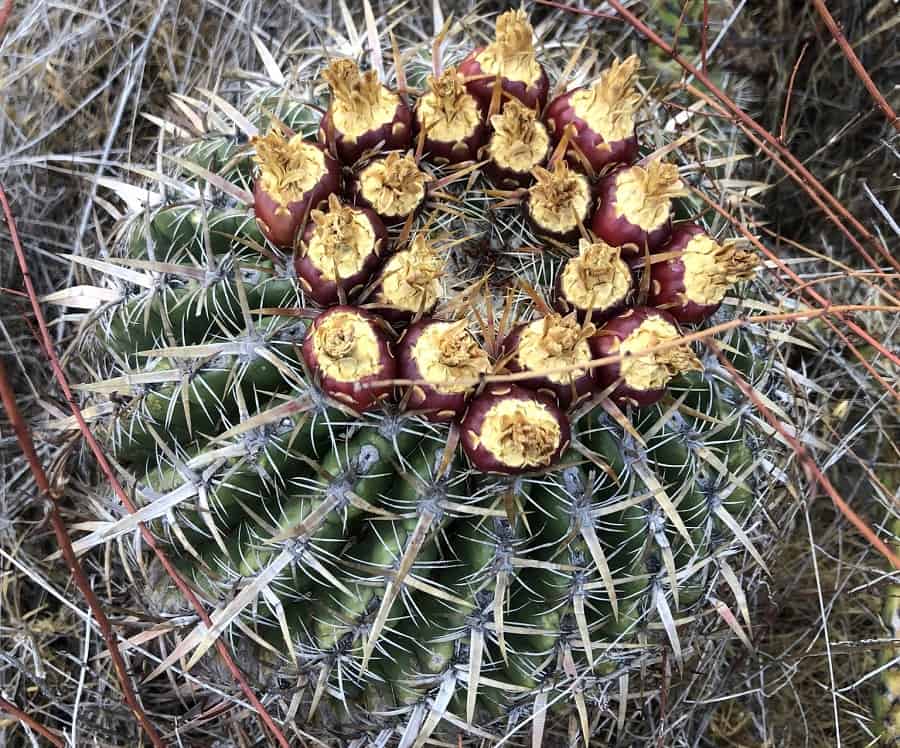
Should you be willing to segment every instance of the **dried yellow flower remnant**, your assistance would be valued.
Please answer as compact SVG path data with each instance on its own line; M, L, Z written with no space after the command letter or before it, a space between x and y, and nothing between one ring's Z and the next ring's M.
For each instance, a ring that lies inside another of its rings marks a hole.
M489 155L501 167L518 172L530 172L534 166L542 161L547 152L550 140L545 126L538 120L536 111L514 99L506 103L502 112L491 117L491 124L494 131L488 146Z
M360 173L361 194L373 207L379 215L391 217L404 217L413 211L424 200L426 175L420 171L413 156L401 156L395 152L391 152L384 158L373 162Z
M684 249L680 258L684 265L684 277L685 295L689 301L704 305L720 303L731 285L739 281L753 276L758 265L758 258L755 253L740 249L735 242L727 242L722 246L705 234L698 234L692 238Z
M633 135L635 126L635 116L641 97L635 86L636 75L640 62L635 54L623 61L615 60L590 87L579 90L572 94L570 101L577 117L585 121L589 128L601 136L608 143L625 139Z
M460 381L473 380L490 371L491 365L487 354L465 327L465 321L455 323L445 322L434 323L426 328L413 346L412 355L417 364L423 379L429 382L440 394L453 394L471 390L473 385L459 384Z
M463 78L458 73L455 67L450 66L439 77L429 76L428 80L430 89L419 101L417 114L419 122L426 131L429 138L443 142L454 143L465 139L473 134L480 122L480 113L476 100L467 93Z
M496 23L495 41L490 44L477 56L477 60L484 73L491 75L499 75L512 81L522 82L532 86L541 77L541 69L535 54L533 40L533 29L525 12L519 9L509 11L498 16Z
M341 204L335 195L330 195L329 200L329 209L327 213L316 209L311 212L311 218L315 226L305 253L325 279L331 281L348 278L360 272L366 260L375 248L376 236L371 224L367 217L363 212Z
M631 223L647 231L656 229L663 225L671 214L671 198L688 195L688 191L679 176L677 166L655 159L647 164L646 168L636 165L622 171L616 177L616 202L615 213L617 217L623 216Z
M422 235L418 235L407 249L397 253L386 264L383 276L382 287L378 297L379 302L401 310L412 312L424 311L433 307L443 294L441 278L445 271L445 258Z
M262 188L279 206L277 213L288 213L287 206L302 199L303 195L317 184L326 172L325 153L315 145L304 141L301 134L295 134L288 139L279 128L273 128L264 136L254 136L251 142L255 148L254 161L259 165Z
M325 375L338 381L357 381L361 378L376 375L382 368L381 353L376 335L367 319L351 312L337 312L328 316L318 325L313 334L313 347L319 366Z
M339 59L330 63L323 73L324 78L330 87L333 96L331 108L333 124L346 140L353 142L367 132L392 122L397 108L400 102L398 95L392 92L380 83L376 72L371 70L361 73L356 63L349 59Z
M548 466L560 445L561 430L558 422L545 405L536 401L507 398L496 403L485 413L480 435L480 443L506 465L516 468Z
M517 352L518 363L522 368L538 372L583 364L589 362L593 358L587 340L597 332L593 323L580 324L573 313L565 317L558 314L550 314L543 318L532 322L526 326L520 335ZM559 373L547 373L547 377L551 382L568 384L575 381L584 375L587 370L579 368Z
M561 283L564 296L571 303L583 310L606 309L622 301L630 290L632 280L628 265L621 257L621 248L611 246L601 241L593 243L581 238L579 245L579 255L569 260L564 268Z
M589 184L586 177L571 170L565 161L559 159L551 172L541 167L535 167L532 172L536 181L529 189L529 209L533 218L544 229L558 233L566 233L577 228L587 214L591 196Z
M692 370L701 370L702 366L694 353L687 344L676 346L642 355L635 355L664 344L678 340L682 337L676 327L660 316L651 316L645 320L621 342L617 352L624 354L633 354L620 360L620 371L626 385L636 390L656 390L664 388L673 377L681 373Z

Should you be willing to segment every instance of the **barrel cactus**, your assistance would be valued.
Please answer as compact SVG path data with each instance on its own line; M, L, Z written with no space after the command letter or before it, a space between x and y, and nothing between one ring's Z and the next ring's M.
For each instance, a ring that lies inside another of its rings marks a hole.
M501 13L482 44L465 35L469 25L447 23L435 36L393 54L309 56L306 81L290 82L265 53L266 74L244 77L228 97L178 98L179 119L163 122L159 167L143 185L107 179L126 205L107 257L78 260L106 277L85 343L96 352L96 380L80 385L92 402L86 412L103 436L141 512L98 516L75 546L79 553L133 534L139 520L149 525L202 599L215 609L215 631L188 630L151 676L180 661L191 669L223 632L252 651L263 669L297 689L288 718L329 745L513 742L534 745L566 733L587 743L623 727L657 677L692 658L684 633L712 613L748 642L750 626L736 555L765 567L750 530L771 482L775 459L731 367L760 394L771 387L766 338L756 327L722 325L715 353L699 342L704 327L733 319L751 288L757 260L702 213L688 186L701 172L643 128L649 106L638 56L604 55L595 66L568 64L576 44L541 46L525 11ZM712 168L729 163L731 143L711 157Z

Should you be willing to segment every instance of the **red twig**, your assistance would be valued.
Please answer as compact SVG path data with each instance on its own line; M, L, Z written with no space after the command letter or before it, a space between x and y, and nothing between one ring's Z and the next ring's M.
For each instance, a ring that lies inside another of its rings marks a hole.
M143 710L131 683L127 667L119 649L115 634L99 600L94 592L74 551L64 522L59 511L56 495L53 491L36 451L27 426L17 406L14 393L7 377L4 364L0 359L0 398L22 451L25 456L40 492L50 503L50 521L61 552L71 572L76 585L86 601L105 641L126 702L155 747L163 748L164 744Z
M870 77L865 67L859 59L825 4L824 0L811 0L814 6L834 39L837 43L856 74L860 79L874 100L879 109L883 112L891 125L900 133L900 119Z
M0 34L2 34L6 24L11 14L13 6L13 0L6 0L0 8Z
M51 743L58 748L65 748L66 744L59 736L35 720L25 712L6 700L0 697L0 710L5 712L15 719L21 722L39 734Z
M809 44L805 43L802 48L792 71L789 81L788 89L785 101L783 115L779 135L779 139L782 143L786 143L786 132L791 100L795 83L796 76Z
M701 35L701 69L706 75L707 69L709 18L709 0L703 0L702 22Z
M718 345L711 338L705 342L714 352L723 366L729 371L734 382L745 396L749 398L757 409L777 432L790 444L808 477L816 481L826 492L843 515L850 521L872 546L888 559L895 569L900 569L900 559L874 532L868 525L844 500L808 453L804 445L787 430L768 408L722 352Z
M100 468L116 495L129 512L134 513L138 510L119 481L102 449L90 429L75 399L52 342L40 304L38 300L5 191L0 185L0 199L24 282L39 329L41 342L49 361L50 366L84 438L95 457ZM217 638L215 646L227 668L260 718L282 748L291 748L286 737L251 688L221 638ZM143 539L154 552L168 574L208 628L212 628L213 623L203 604L174 567L150 531L141 522L140 529Z
M781 159L775 159L799 186L809 194L834 224L874 269L881 269L857 238L844 223L845 220L892 265L900 271L900 259L896 258L818 180L776 137L743 110L704 73L682 57L665 41L617 0L609 0L609 4L621 15L624 20L652 43L662 50L684 69L700 81L733 116L740 127L749 134L754 134L768 145L768 152L780 153ZM541 4L549 4L574 13L593 16L598 12L587 9L553 3L548 0L536 0Z

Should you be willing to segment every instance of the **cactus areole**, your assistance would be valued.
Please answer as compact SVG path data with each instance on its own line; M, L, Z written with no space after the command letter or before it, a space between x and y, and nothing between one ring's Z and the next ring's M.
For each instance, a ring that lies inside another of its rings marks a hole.
M232 639L245 641L270 683L299 684L289 708L309 741L324 745L486 745L500 739L517 745L608 742L621 713L642 712L627 687L653 673L664 647L680 665L694 618L710 631L709 601L734 598L740 590L719 591L725 560L754 556L747 517L761 493L755 419L740 417L746 398L714 356L703 358L698 328L720 304L727 315L736 282L752 276L756 258L702 225L671 220L687 191L673 162L638 156L638 141L648 153L636 56L599 65L586 86L552 81L560 96L548 105L548 71L568 69L573 45L540 44L524 10L502 13L487 44L453 41L468 25L450 22L446 37L410 48L399 15L391 29L398 47L365 60L294 58L318 102L300 101L294 88L245 76L226 110L209 112L209 121L230 118L250 136L250 145L207 133L178 154L203 166L207 181L185 174L179 198L125 215L115 263L96 315L105 380L85 384L96 426L120 464L134 473L142 516ZM743 326L720 332L722 354L761 393L773 378L756 331ZM135 525L103 515L75 542L79 552L116 540ZM189 658L187 634L169 659ZM166 175L165 195L178 190L180 177ZM252 206L235 203L252 188Z

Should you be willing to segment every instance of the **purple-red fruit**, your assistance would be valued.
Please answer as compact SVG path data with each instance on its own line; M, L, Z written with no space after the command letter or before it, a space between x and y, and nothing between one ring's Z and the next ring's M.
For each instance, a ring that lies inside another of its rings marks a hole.
M429 161L436 164L457 163L476 160L478 152L487 140L488 132L483 111L475 98L467 92L464 80L455 67L450 66L439 76L428 76L429 90L419 99L415 113L416 130L424 135L424 152Z
M471 464L481 472L511 475L546 469L558 462L571 440L569 421L553 400L545 395L509 384L495 384L487 387L483 393L471 401L460 427L460 441Z
M308 368L328 395L358 412L372 408L391 394L392 385L384 382L396 377L396 364L380 320L374 315L350 306L335 306L320 314L312 323L303 344L303 356Z
M678 344L682 337L674 318L665 311L644 307L637 307L609 320L591 340L594 357L599 358L620 354L622 359L597 368L597 376L600 387L619 403L640 406L650 405L661 399L670 380L680 373L703 368L688 344Z
M459 66L459 72L467 79L466 88L478 101L485 113L489 112L499 75L501 94L498 106L502 109L505 99L517 99L530 108L540 111L545 106L549 90L549 81L545 71L537 60L534 48L533 29L524 11L512 10L497 16L495 40L486 47L475 49Z
M380 159L372 161L360 171L355 184L355 196L358 203L375 211L388 227L401 224L423 204L426 194L427 175L418 166L413 155L402 155L395 151Z
M530 185L533 181L532 169L543 164L549 155L550 139L546 128L538 118L537 112L516 100L511 100L504 107L501 113L491 116L490 120L493 131L482 156L488 160L484 170L491 182L500 189L513 189Z
M371 305L378 314L392 323L406 323L418 316L430 314L444 294L444 285L442 279L446 273L446 261L442 252L420 232L407 247L393 254L383 267L371 295Z
M570 169L566 162L560 158L549 170L542 167L535 167L532 172L536 182L529 188L525 206L527 216L538 233L562 242L576 240L581 234L581 228L588 219L593 201L590 183L585 176Z
M593 233L608 244L619 247L632 256L642 256L646 247L649 252L658 251L669 238L671 227L672 198L688 194L679 176L677 166L653 159L646 166L636 165L618 170L601 180L598 186L598 204L590 225Z
M304 141L301 135L287 136L275 127L267 135L253 138L255 150L254 160L259 168L253 185L254 213L263 234L274 244L283 248L292 248L299 234L303 229L311 211L330 195L339 191L341 183L340 165L321 145Z
M526 372L534 373L534 377L516 382L519 386L549 395L557 400L561 408L565 409L587 396L594 388L594 374L591 368L575 368L579 365L586 365L592 360L592 352L588 340L597 332L592 322L580 323L574 314L565 317L552 313L544 317L529 323L516 326L501 344L501 355L507 369L513 373Z
M665 310L681 323L694 323L703 321L718 309L729 287L736 282L752 277L758 265L757 255L739 248L732 242L718 243L704 232L702 228L691 222L683 222L674 224L670 241L662 248L665 253L678 253L675 257L651 265L648 304Z
M431 319L423 319L409 327L398 345L397 362L399 378L421 381L412 385L408 405L411 410L422 411L421 415L431 421L448 421L461 415L467 399L476 387L480 376L489 372L492 367L488 355L466 328L466 322L444 322Z
M569 259L557 277L556 286L555 306L563 314L575 313L579 320L589 320L598 326L624 310L634 289L633 271L622 257L620 248L611 246L601 241L591 242L582 238L579 242L579 254Z
M591 86L579 88L561 95L552 101L547 109L545 118L555 144L559 143L567 126L573 127L566 153L568 161L576 168L587 168L593 175L601 175L618 165L630 165L638 156L638 144L635 132L635 118L641 97L634 84L640 60L634 55L622 62L616 60Z
M329 195L327 212L316 210L311 211L311 220L306 229L300 252L295 259L296 272L306 295L323 306L346 301L357 293L370 279L379 265L388 241L387 230L373 210L342 205L335 195Z
M412 141L412 117L410 109L400 96L380 83L374 70L361 73L354 60L338 59L329 64L322 75L330 86L332 98L331 103L320 125L319 136L344 165L352 165L364 154L376 150L383 151L409 148Z

